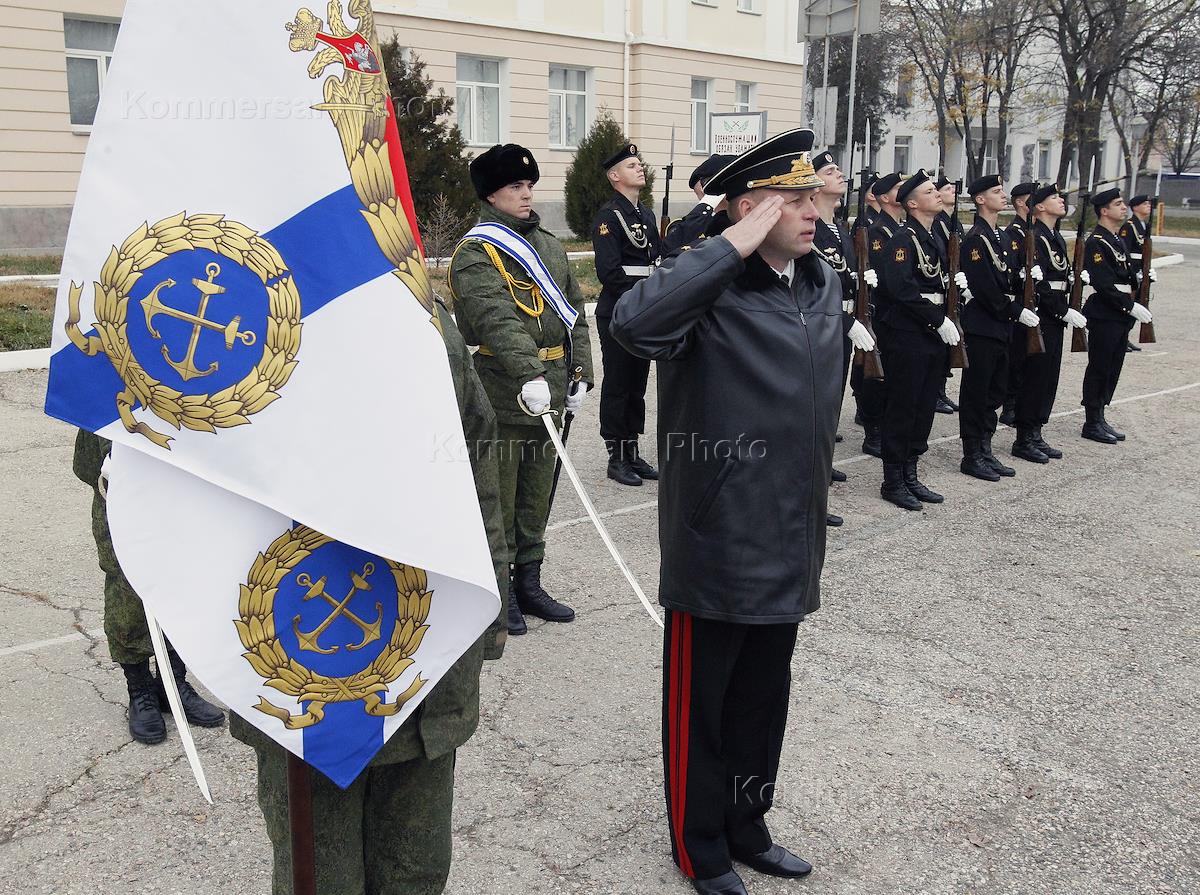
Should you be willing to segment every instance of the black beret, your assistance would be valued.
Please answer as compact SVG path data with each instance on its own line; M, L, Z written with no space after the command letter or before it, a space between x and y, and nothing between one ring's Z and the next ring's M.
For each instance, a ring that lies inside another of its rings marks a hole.
M884 176L877 177L873 182L871 186L871 192L877 197L885 195L898 186L904 179L905 175L900 172L895 172Z
M1053 183L1049 183L1040 187L1033 193L1029 202L1030 206L1035 206L1044 202L1049 198L1059 194L1057 184Z
M1134 196L1129 200L1128 204L1130 208L1136 207L1136 206L1150 202L1150 196L1145 194L1139 194Z
M604 171L607 171L616 165L628 159L638 157L638 147L634 144L626 144L611 156L602 162L601 166Z
M946 177L944 173L940 173L935 183L935 188L939 190L939 191L945 187L951 185L953 182Z
M906 180L899 190L897 197L898 201L903 204L907 198L913 191L931 180L929 174L922 169L917 169L919 170Z
M785 190L801 190L822 188L825 184L815 173L810 156L814 140L814 131L806 128L797 128L768 139L747 150L714 175L705 188L706 195L724 195L731 200L753 189L766 188Z
M1120 198L1121 192L1119 188L1111 188L1095 195L1092 200L1093 207L1098 212L1105 207L1114 201Z
M973 197L994 188L1002 185L1002 179L999 174L991 174L980 177L971 184L968 190L969 195Z
M1025 182L1019 184L1012 189L1011 198L1014 200L1023 196L1028 196L1033 194L1039 185L1037 182Z
M525 179L535 183L540 179L540 172L536 160L528 150L516 144L501 145L497 144L470 162L470 172L472 183L479 198L483 200L505 186Z
M825 167L832 164L836 164L835 160L832 154L828 149L813 158L812 162L814 170L820 172Z
M696 168L689 179L689 187L694 189L698 183L711 179L715 174L734 160L735 156L714 154L709 157Z

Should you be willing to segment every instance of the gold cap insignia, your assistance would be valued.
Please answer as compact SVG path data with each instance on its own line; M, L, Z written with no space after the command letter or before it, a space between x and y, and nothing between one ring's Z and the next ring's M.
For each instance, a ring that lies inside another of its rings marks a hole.
M638 149L636 145L631 144L629 147L629 151L631 155L635 155L638 153Z
M825 186L824 181L817 176L811 161L811 153L803 152L791 161L791 168L790 172L764 179L752 180L747 183L747 189L766 188L801 189L819 188Z

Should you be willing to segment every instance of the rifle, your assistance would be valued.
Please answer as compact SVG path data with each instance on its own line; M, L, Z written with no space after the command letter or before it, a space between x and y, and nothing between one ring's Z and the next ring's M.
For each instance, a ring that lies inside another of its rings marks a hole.
M1151 208L1150 215L1147 221L1147 229L1142 248L1143 252L1142 261L1142 273L1137 301L1148 309L1150 304L1151 284L1150 276L1153 256L1152 247L1152 237L1159 197L1155 196L1151 201ZM1139 339L1140 344L1156 343L1156 338L1153 321L1149 323L1143 323L1140 328Z
M849 222L849 202L855 188L855 182L853 176L847 180L847 188L837 217L840 217L841 221L848 226Z
M671 133L670 160L665 169L666 180L660 220L660 240L665 239L667 231L671 222L669 211L671 181L674 173L675 139L675 129L673 124Z
M969 369L969 362L964 335L960 321L959 301L960 295L956 278L960 268L960 259L961 237L952 219L949 234L947 251L949 266L949 283L946 296L946 315L959 332L959 343L950 348L950 369ZM955 210L957 214L957 199L961 186L961 180L955 183Z
M865 279L865 274L869 266L868 243L868 229L864 224L856 228L853 236L857 265L857 288L855 310L855 319L876 339L871 316L870 291ZM864 380L883 380L884 374L880 351L877 346L873 351L868 352L855 348L854 364L863 368ZM865 167L861 174L862 186L859 191L857 212L859 221L863 221L866 206L865 187L869 174Z
M1036 246L1035 242L1033 210L1030 206L1026 220L1027 228L1024 250L1025 268L1024 297L1024 307L1032 312L1036 312L1036 286L1031 273L1032 268L1036 265ZM1026 351L1027 355L1042 354L1046 351L1040 325L1028 328Z
M1073 267L1074 279L1070 299L1070 307L1078 312L1082 312L1083 271L1085 260L1086 226L1087 208L1090 202L1090 191L1080 195L1080 215L1073 255ZM1082 328L1073 328L1071 351L1075 353L1088 352L1088 339L1087 330Z

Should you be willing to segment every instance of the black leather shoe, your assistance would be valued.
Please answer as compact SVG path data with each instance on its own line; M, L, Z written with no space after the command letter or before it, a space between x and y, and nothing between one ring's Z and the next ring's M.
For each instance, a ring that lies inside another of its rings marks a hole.
M1086 439L1109 445L1114 445L1119 442L1110 432L1097 422L1091 422L1084 425L1081 432L1081 436Z
M918 479L917 472L918 461L910 460L903 467L904 484L915 498L923 503L940 504L944 502L944 496L931 490Z
M1032 432L1020 430L1011 450L1012 455L1028 462L1043 464L1049 463L1050 458L1039 449L1032 440Z
M960 465L960 471L964 474L982 480L990 482L996 482L1000 481L1000 476L984 459L980 454L963 458Z
M1050 459L1055 460L1063 458L1063 452L1053 447L1046 442L1042 436L1041 426L1033 431L1032 441L1033 445Z
M629 467L635 475L644 480L650 480L655 481L659 479L659 471L639 455L636 444L632 448L632 458L629 462Z
M801 878L810 874L814 868L810 863L792 853L781 845L773 844L770 849L759 855L735 858L742 863L761 874L784 878Z
M993 453L991 436L982 441L983 460L1001 477L1014 477L1016 474L1016 470L1003 464Z
M531 615L549 622L567 623L575 620L575 613L573 609L553 599L541 586L540 577L541 561L514 565L513 586L516 594L518 606L524 615Z
M628 460L618 458L610 460L607 469L607 477L622 485L634 487L640 487L643 483L643 479L633 468Z
M1099 424L1108 431L1118 442L1122 442L1126 440L1125 434L1117 430L1107 421L1104 409L1099 412Z
M702 895L748 895L746 887L738 874L731 869L729 872L718 877L703 880L697 879L690 880L694 890Z
M938 399L935 409L937 413L950 415L956 413L956 406L947 398L943 396L938 398Z
M513 636L521 636L527 634L528 627L518 603L515 591L510 583L508 595L507 620L508 633Z
M129 733L134 740L145 745L154 745L162 743L166 738L166 727L157 695L157 682L151 672L148 660L138 663L121 665L126 678L130 702L129 709Z
M827 527L841 527L844 525L844 521L843 517L828 512L827 517Z
M845 483L848 479L846 473L834 467L831 472L831 481L835 483Z
M835 443L844 443L844 436L839 433L835 435Z
M1127 353L1136 352L1140 352L1142 349L1136 345L1131 342L1127 342L1126 349L1125 349Z
M881 497L891 503L903 509L910 511L922 511L922 504L909 490L904 481L902 466L890 464L884 464L884 481L880 489Z
M206 728L213 728L223 725L226 716L223 711L200 696L186 679L187 669L182 659L168 643L168 655L171 666L171 672L175 680L186 719L190 725ZM167 696L160 679L156 683L160 711L164 713L170 712ZM161 679L162 671L161 667L159 673Z

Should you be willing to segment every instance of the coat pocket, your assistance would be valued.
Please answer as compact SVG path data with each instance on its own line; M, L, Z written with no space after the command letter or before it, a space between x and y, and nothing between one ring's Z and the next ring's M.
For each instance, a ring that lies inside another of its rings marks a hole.
M698 530L707 519L712 506L728 478L737 464L737 459L731 456L726 458L717 474L706 488L700 500L693 511L689 523L690 528Z

